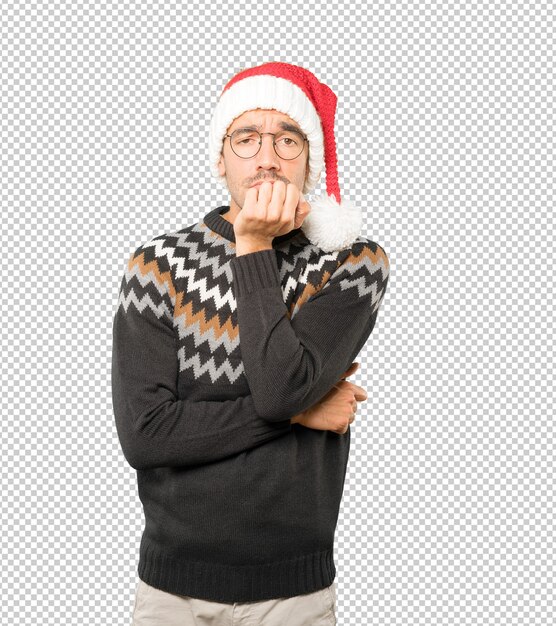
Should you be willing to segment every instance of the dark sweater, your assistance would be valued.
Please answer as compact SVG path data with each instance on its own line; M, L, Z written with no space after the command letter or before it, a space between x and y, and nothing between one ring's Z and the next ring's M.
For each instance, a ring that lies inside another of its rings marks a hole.
M309 593L330 585L336 576L333 545L350 446L350 429L343 435L290 423L290 418L318 402L340 379L371 335L388 282L389 264L385 251L378 244L359 236L350 248L328 254L309 242L300 228L273 240L273 249L236 256L233 226L220 215L230 208L222 205L208 213L203 220L181 230L158 236L136 249L125 266L113 328L112 389L116 428L125 458L137 472L139 496L144 508L145 526L140 545L138 573L143 582L168 592L221 602L250 602ZM365 407L372 413L372 389Z

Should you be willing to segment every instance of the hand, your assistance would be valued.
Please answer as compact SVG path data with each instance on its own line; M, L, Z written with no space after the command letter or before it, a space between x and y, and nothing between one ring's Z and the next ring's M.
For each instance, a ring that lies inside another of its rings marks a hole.
M355 372L359 365L355 361L338 382L323 399L299 415L292 418L291 422L300 424L308 428L319 430L328 430L341 434L345 434L349 426L355 419L354 414L357 408L357 403L367 399L367 393L362 387L346 381L345 378Z
M263 182L259 187L252 187L247 191L243 207L236 218L233 225L236 240L243 238L252 242L271 243L273 238L285 234L301 226L304 220L310 212L310 206L296 185L277 179L273 184L267 181Z

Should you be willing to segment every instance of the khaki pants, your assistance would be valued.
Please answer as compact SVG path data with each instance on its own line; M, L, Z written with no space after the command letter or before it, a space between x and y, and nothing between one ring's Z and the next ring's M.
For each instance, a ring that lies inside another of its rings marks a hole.
M336 586L334 581L330 586L311 593L287 598L280 598L249 603L226 604L172 594L151 586L139 579L135 594L135 603L131 626L336 626Z

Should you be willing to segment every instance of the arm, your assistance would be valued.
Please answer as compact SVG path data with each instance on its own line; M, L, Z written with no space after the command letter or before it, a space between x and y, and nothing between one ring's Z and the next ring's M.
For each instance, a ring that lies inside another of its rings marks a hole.
M384 250L375 243L366 240L355 242L350 249L341 252L326 284L309 298L291 318L284 302L275 249L265 249L237 256L231 260L237 305L241 352L246 375L258 414L270 421L278 421L284 413L291 415L301 413L321 399L333 386L352 362L372 332L389 277L389 262Z
M232 400L195 402L179 399L177 385L179 370L173 317L174 295L169 272L165 271L165 260L146 250L132 255L121 283L118 305L113 324L112 369L111 373L113 406L117 431L125 458L134 469L146 469L161 466L188 466L211 462L255 447L290 432L292 428L289 418L282 413L281 419L271 423L261 418L257 413L253 398L249 395Z

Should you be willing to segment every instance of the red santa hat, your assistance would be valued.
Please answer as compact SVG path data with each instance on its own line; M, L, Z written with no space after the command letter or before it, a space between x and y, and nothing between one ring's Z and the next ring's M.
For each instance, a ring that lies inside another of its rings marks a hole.
M219 176L218 166L225 136L228 128L235 118L249 110L258 109L274 109L287 115L297 122L309 140L309 172L301 192L305 195L314 189L319 180L324 166L326 170L326 194L308 201L312 210L300 227L309 241L327 252L336 251L350 246L359 236L362 224L362 214L360 209L347 199L341 199L338 179L334 119L337 101L337 97L329 87L321 82L308 70L299 66L280 62L271 62L243 70L233 76L224 88L214 111L209 131L209 153L211 173L227 189L225 176Z

